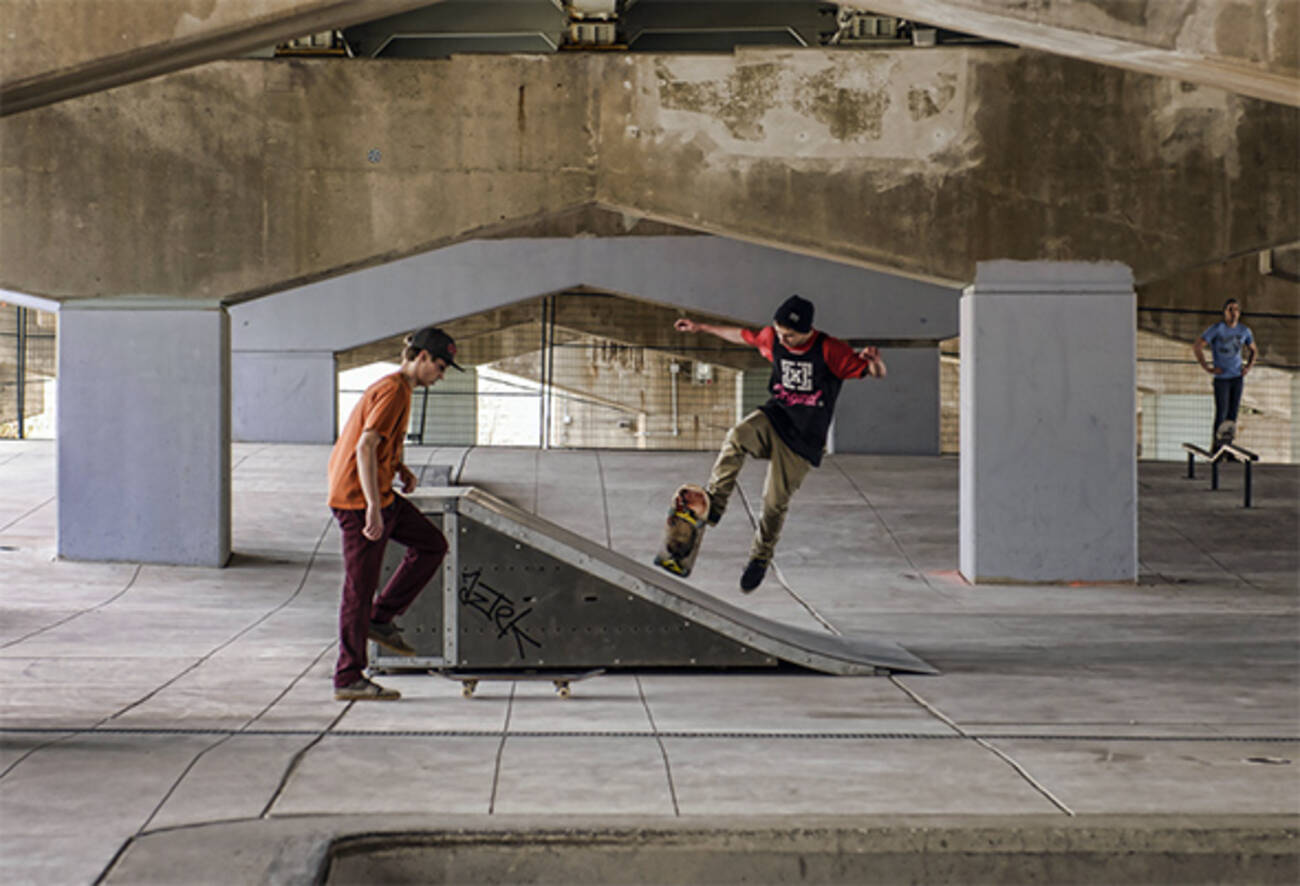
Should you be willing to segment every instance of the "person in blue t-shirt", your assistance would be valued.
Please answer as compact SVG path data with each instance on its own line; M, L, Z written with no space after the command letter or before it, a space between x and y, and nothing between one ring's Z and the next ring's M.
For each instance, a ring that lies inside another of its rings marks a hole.
M1251 330L1241 322L1241 309L1237 299L1229 299L1223 305L1223 319L1209 327L1194 344L1194 351L1198 362L1204 370L1214 376L1215 417L1212 433L1212 446L1216 445L1226 436L1229 440L1234 429L1243 388L1243 381L1256 360L1257 350ZM1204 351L1208 346L1211 350L1212 361L1207 361ZM1225 428L1227 422L1233 423Z

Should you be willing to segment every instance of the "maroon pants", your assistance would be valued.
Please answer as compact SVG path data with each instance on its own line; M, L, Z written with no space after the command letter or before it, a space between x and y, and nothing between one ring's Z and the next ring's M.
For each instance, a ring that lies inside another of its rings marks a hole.
M446 538L415 506L399 495L395 495L393 503L383 509L383 536L374 542L364 537L365 511L332 509L341 529L345 576L339 615L340 651L334 675L334 687L346 686L360 678L367 663L367 635L369 622L387 623L407 609L440 566L448 549ZM406 554L380 594L375 597L387 543L390 539L407 547Z

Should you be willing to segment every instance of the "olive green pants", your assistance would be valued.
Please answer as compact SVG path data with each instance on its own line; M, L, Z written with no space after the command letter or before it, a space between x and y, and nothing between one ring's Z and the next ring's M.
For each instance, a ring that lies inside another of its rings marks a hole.
M746 456L770 460L763 488L763 510L750 550L751 558L770 560L780 535L790 501L811 468L809 461L791 450L780 438L763 412L755 410L729 431L711 473L708 489L716 511L724 511Z

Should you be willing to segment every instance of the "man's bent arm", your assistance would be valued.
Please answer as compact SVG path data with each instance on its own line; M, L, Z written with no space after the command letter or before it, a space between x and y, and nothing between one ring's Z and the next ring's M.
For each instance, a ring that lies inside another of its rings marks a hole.
M1193 344L1194 353L1198 362L1205 371L1210 371L1211 367L1207 363L1204 356L1204 348L1209 345L1203 337L1199 337Z

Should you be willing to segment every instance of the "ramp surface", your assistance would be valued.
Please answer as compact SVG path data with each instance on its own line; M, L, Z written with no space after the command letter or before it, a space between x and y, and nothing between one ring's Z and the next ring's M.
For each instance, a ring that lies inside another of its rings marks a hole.
M456 536L452 554L459 609L458 651L450 658L463 666L522 666L671 664L682 665L775 665L779 660L830 674L937 673L936 669L891 640L867 635L843 636L815 632L769 620L710 595L658 568L632 559L473 487L418 491L412 498L425 512L442 512L449 536ZM490 644L513 640L510 663L491 661ZM557 606L547 613L542 588L551 594L568 593L561 615ZM618 591L619 615L608 616L610 591ZM509 595L487 582L485 578L512 583ZM670 662L661 656L675 647L681 652ZM534 620L528 625L520 623L526 614ZM475 633L473 611L481 622Z

